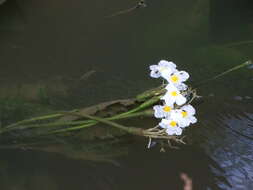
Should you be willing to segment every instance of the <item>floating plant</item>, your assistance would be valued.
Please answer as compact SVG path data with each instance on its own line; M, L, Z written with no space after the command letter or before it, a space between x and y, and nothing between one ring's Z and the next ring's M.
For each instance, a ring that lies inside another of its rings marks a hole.
M34 142L38 138L51 137L55 135L62 135L63 138L96 125L102 123L130 134L141 136L149 139L148 147L151 146L152 139L159 139L162 143L166 142L170 147L174 147L170 142L185 144L183 140L184 136L182 136L184 129L198 122L195 116L196 110L191 104L193 100L197 97L196 90L184 83L189 79L189 74L185 71L179 71L174 63L162 59L157 65L150 65L150 76L153 78L161 78L164 83L160 86L142 93L131 99L116 100L95 105L87 108L77 109L69 111L63 111L46 115L23 120L0 128L0 133L1 139L13 146L14 141L14 147L24 147L23 141L29 142L26 146L31 147ZM131 118L143 116L154 117L162 120L155 126L148 126L151 128L143 128L123 125L115 122L117 120ZM223 72L194 86L197 87L211 81L219 78L229 73L245 66L251 66L252 62L248 61ZM6 146L2 144L0 146Z

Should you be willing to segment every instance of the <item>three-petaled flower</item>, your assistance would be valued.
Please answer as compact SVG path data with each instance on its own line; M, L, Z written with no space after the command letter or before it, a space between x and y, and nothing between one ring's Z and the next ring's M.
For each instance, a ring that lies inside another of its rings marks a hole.
M163 99L167 105L169 105L173 106L175 102L178 106L185 104L187 100L174 85L170 84L168 84L165 89L167 90L166 94L162 97L161 96L162 101Z
M188 86L183 83L184 82L189 78L189 74L187 72L183 71L176 71L176 72L169 74L168 73L168 72L164 74L164 78L168 81L168 83L173 85L179 89L177 90L186 90Z
M169 118L172 110L174 108L171 106L166 105L160 106L162 105L157 105L153 107L154 111L154 116L157 118Z
M171 112L171 117L175 118L178 122L182 128L184 128L190 125L191 124L193 124L197 122L197 118L194 116L196 112L193 106L192 106L188 104L184 106L179 109L173 110L172 114Z
M173 62L165 61L167 60L162 60L157 64L159 65L151 65L150 68L151 71L150 74L151 77L156 78L162 77L164 78L169 75L170 75L174 72L176 71L176 66Z
M180 128L179 124L176 120L170 119L162 119L160 123L159 122L159 126L165 129L166 129L166 133L169 135L181 135L182 133L182 128Z

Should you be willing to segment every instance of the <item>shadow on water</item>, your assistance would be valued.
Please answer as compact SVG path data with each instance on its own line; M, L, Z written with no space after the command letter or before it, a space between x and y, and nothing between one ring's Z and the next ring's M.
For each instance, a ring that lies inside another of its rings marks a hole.
M136 4L131 0L118 1L114 0L108 1L95 0L91 1L55 1L45 0L21 1L9 0L0 6L0 55L1 59L0 82L0 114L1 123L13 121L28 117L34 113L42 113L58 109L69 109L75 107L83 107L107 100L131 97L142 91L156 86L160 83L148 78L148 66L162 59L169 59L175 61L181 69L187 70L191 75L192 85L252 58L252 15L249 9L253 4L247 0L237 1L228 1L224 4L217 0L192 0L188 1L176 0L147 1L147 7L110 18L105 17ZM59 147L41 151L35 150L1 150L0 167L1 189L37 190L99 189L183 189L183 182L179 177L184 172L192 181L194 189L252 189L253 173L252 161L253 141L253 112L252 69L245 68L199 88L198 92L203 98L197 107L199 123L186 132L190 140L189 145L179 150L171 150L160 154L158 145L149 150L145 148L147 142L131 137L126 137L126 142L117 147L112 143L90 142L93 146L74 152L64 148L56 153ZM141 120L138 124L144 126L157 122ZM112 144L112 149L105 148Z

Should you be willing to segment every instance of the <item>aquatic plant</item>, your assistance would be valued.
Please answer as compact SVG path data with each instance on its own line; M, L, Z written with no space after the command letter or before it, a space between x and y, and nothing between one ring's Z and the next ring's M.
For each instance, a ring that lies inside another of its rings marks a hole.
M90 128L100 123L105 124L120 131L124 134L130 134L145 137L149 139L148 147L150 147L153 139L157 139L171 147L175 147L175 143L185 144L182 134L185 128L197 122L195 115L195 109L191 104L194 99L198 97L196 93L196 88L192 88L185 84L190 75L186 71L177 71L177 66L172 62L162 60L156 65L150 65L150 76L154 78L162 78L164 83L160 86L142 93L131 99L116 100L95 105L87 108L77 109L69 111L62 111L42 116L35 117L16 122L0 128L0 133L1 139L5 139L4 143L9 141L12 147L14 142L14 147L24 147L24 141L26 146L36 146L38 138L46 139L54 137L61 134L63 138L80 132L80 130ZM149 117L153 117L161 119L160 123L154 127L148 128L143 128L123 125L115 122L117 120L144 116ZM247 61L209 79L204 80L194 86L196 87L217 79L231 72L246 66L252 65L252 61Z

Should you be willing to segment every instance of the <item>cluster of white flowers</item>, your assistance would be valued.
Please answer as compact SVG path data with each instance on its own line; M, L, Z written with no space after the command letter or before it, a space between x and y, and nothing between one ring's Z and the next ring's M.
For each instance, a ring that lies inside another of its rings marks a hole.
M151 71L150 76L154 78L157 78L161 77L167 81L167 84L165 88L167 90L165 94L161 99L164 105L156 105L153 107L154 111L154 116L157 118L162 118L161 123L160 121L159 126L165 129L168 135L181 135L184 128L189 126L189 125L198 122L195 116L195 111L194 107L189 104L186 104L187 100L185 96L183 96L182 92L187 90L188 86L184 82L189 78L189 74L184 71L178 71L175 64L173 62L169 62L165 60L161 60L157 65L151 65L150 68Z

